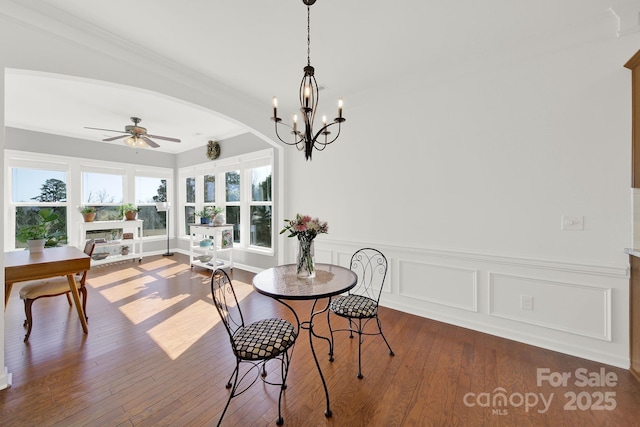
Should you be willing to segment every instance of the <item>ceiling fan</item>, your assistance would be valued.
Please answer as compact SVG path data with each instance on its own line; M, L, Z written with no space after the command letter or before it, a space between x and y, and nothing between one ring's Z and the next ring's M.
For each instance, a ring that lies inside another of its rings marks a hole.
M89 127L84 128L89 129L123 133L124 135L106 138L102 140L106 142L113 141L118 139L127 137L124 144L134 147L144 148L148 146L154 148L158 148L159 144L149 138L151 138L181 143L180 139L170 137L147 134L147 129L138 125L141 121L141 119L137 117L129 117L134 124L125 126L125 130L123 131L108 129Z

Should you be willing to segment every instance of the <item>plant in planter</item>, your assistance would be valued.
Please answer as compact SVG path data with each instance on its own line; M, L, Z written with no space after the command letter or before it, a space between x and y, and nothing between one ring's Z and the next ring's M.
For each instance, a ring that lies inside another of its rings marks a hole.
M196 212L195 213L196 216L200 217L200 223L203 224L208 224L210 223L211 215L211 208L209 207L205 207L201 210Z
M128 255L129 253L129 246L125 245L124 244L121 248L121 255Z
M81 206L80 211L83 216L85 222L93 222L95 218L97 210L95 207L91 206Z
M52 247L57 246L60 241L65 239L66 235L61 231L52 231L53 226L59 222L59 217L52 209L47 208L39 210L35 220L35 224L26 225L20 228L16 234L16 240L27 243L31 252L42 252L43 247Z
M122 214L126 219L127 220L134 220L136 219L136 215L139 210L139 208L134 205L130 203L121 205L120 210Z

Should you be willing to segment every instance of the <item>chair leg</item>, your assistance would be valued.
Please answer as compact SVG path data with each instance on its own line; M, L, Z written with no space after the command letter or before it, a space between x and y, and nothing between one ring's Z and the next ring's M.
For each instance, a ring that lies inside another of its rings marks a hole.
M24 299L25 311L27 331L23 342L27 342L31 332L33 323L32 316L32 305L35 300L30 299Z
M227 410L229 405L232 398L235 397L235 393L237 386L239 367L239 359L236 363L236 367L229 380L225 387L228 389L231 389L228 399L217 424L218 427L220 426L223 418ZM233 378L233 384L230 383Z
M72 300L71 302L70 292L68 292L65 294L68 302L69 306L72 306Z
M363 339L362 332L362 319L358 319L358 327L357 331L358 335L358 373L357 378L362 379L363 378L361 366L361 348Z
M88 322L87 310L86 312L87 294L87 290L85 286L81 286L79 290L82 295L82 300L83 312L85 316L85 318Z
M289 368L290 364L290 359L289 350L287 350L282 357L281 374L282 372L282 384L279 395L278 408L278 418L275 423L279 426L284 425L284 421L281 413L281 409L282 395L285 389L287 388L286 383ZM291 353L294 351L291 349Z
M381 323L378 317L376 317L376 319L380 334L385 342L389 350L389 354L392 356L396 355L395 354L391 348L390 345L387 340L382 331L381 327Z
M329 361L332 362L334 361L334 356L333 358L334 350L334 339L333 332L330 321L330 314L331 310L327 310L327 321L330 333L331 338L330 341L330 346L328 356L329 354Z

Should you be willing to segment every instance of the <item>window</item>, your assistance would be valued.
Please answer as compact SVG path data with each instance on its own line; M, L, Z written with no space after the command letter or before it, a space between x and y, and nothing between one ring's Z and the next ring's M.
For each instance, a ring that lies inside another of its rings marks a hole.
M124 202L124 171L120 171L112 173L108 173L85 171L82 174L82 204L97 207L95 221L108 221L121 219L122 215L118 207Z
M185 222L184 220L185 233L186 235L190 234L189 227L189 223L195 223L195 214L196 192L196 181L195 177L186 177L185 180L185 195L184 214Z
M239 171L230 171L225 173L226 215L227 223L234 224L233 231L234 229L234 243L240 243L241 215L240 203L241 199L240 194L240 175Z
M12 243L6 247L19 248L26 247L26 242L18 240L19 230L25 226L38 224L44 221L45 216L54 219L46 222L47 234L46 246L54 246L67 243L67 172L60 170L10 167L11 183L10 208L15 212L12 223Z
M250 169L251 179L250 223L250 245L269 248L272 246L272 192L271 165Z
M204 175L204 203L215 203L215 175Z
M155 202L167 202L167 180L154 177L136 176L135 182L136 200L136 205L139 209L137 217L139 219L144 220L143 232L143 236L150 236L161 235L166 236L167 232L166 219L166 211L159 212L156 207Z

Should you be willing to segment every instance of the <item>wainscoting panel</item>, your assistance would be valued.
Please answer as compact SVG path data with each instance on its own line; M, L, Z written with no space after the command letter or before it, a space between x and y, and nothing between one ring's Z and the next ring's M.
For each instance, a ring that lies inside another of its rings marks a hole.
M586 285L558 282L514 275L500 274L489 272L489 308L490 315L571 333L604 340L611 341L611 289ZM530 301L530 306L525 302L526 298Z
M400 295L438 304L470 311L477 311L477 270L466 269L434 264L402 260L399 264L399 285Z
M392 245L379 242L341 241L324 236L316 242L316 261L329 262L347 267L352 254L361 247L373 247L383 252L389 261L389 269L381 299L382 306L502 337L621 367L629 367L629 264L621 248L620 262L612 263L571 260L526 258L510 254L494 254ZM521 307L521 295L532 297L531 309ZM295 248L291 245L287 251L293 257Z

